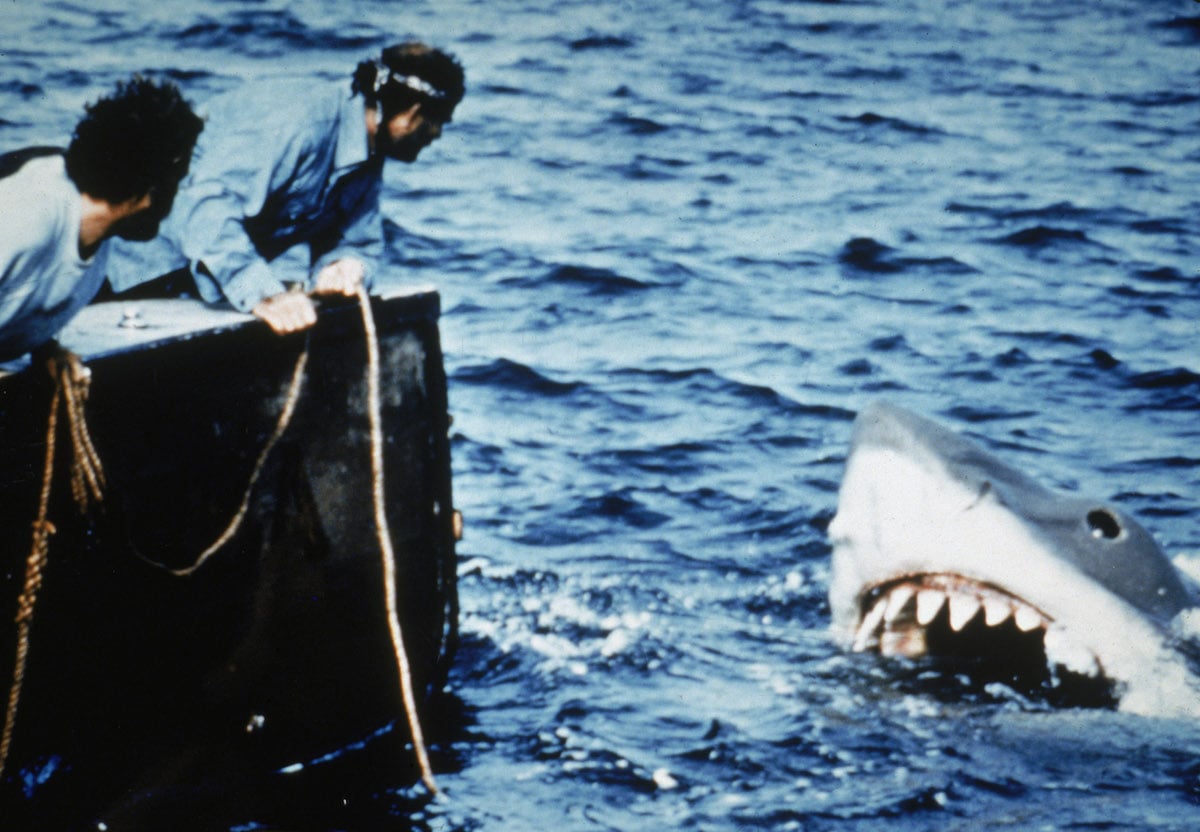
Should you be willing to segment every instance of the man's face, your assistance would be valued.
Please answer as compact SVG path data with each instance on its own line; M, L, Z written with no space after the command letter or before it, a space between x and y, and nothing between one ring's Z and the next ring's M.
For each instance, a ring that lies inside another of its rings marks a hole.
M133 241L147 241L153 239L158 233L160 224L170 214L178 187L178 180L173 180L166 184L152 188L146 195L134 202L132 211L113 225L112 234Z
M391 159L408 163L415 161L421 151L441 136L444 120L425 113L421 104L415 104L410 109L393 115L380 125L375 140L376 151Z
M114 225L111 234L133 241L148 241L157 236L161 222L171 213L181 180L187 175L190 165L190 150L189 154L174 159L169 168L157 184L151 186L148 192L140 198L135 198L126 203L130 212Z

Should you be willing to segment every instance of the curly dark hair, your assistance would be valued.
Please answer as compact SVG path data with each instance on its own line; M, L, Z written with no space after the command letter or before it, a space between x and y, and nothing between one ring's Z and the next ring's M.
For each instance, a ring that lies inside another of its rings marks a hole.
M176 86L168 82L158 83L137 75L131 81L118 83L114 93L86 107L86 114L76 127L65 156L67 173L80 191L98 199L117 203L158 191L174 192L179 181L187 173L192 151L204 123L193 111Z
M352 91L362 94L368 105L382 104L386 117L402 111L419 102L434 116L443 121L449 121L453 111L465 95L465 74L462 66L453 55L418 41L406 41L383 49L380 59L359 62L353 77ZM376 81L381 68L391 71L394 76L414 76L427 83L439 93L439 97L432 97L394 80L377 88Z

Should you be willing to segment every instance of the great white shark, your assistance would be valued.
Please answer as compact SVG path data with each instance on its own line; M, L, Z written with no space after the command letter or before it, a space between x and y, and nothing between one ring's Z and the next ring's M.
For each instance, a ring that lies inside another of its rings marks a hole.
M852 648L896 656L948 656L972 662L975 668L996 664L1015 675L1043 672L1051 687L1066 679L1095 681L1123 711L1168 716L1200 717L1200 680L1182 648L1200 627L1200 595L1140 524L1116 505L1049 490L964 437L932 421L886 402L873 402L858 414L829 536L833 549L829 596L833 631Z

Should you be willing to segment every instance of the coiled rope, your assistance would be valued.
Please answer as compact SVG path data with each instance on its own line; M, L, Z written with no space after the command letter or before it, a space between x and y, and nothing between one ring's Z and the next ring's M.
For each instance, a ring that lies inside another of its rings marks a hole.
M11 743L29 649L29 631L54 528L47 518L54 463L59 398L65 398L74 452L71 476L73 493L81 511L86 511L89 492L96 501L102 499L103 471L89 435L83 411L90 371L70 353L64 369L52 360L51 369L56 381L50 409L45 469L31 553L27 561L25 587L18 601L18 640L13 682L0 747L0 777L3 773ZM396 559L386 513L378 338L368 292L360 285L357 292L364 326L367 355L368 414L370 425L373 505L377 538L381 555L388 626L407 720L422 780L431 793L438 794L419 719L411 671L400 623L396 595ZM271 452L289 426L299 400L308 357L307 342L293 370L286 398L274 431L259 454L239 506L225 530L187 567L169 568L145 557L146 561L182 578L191 575L235 536L249 509L253 491Z
M99 502L103 499L104 473L88 431L84 411L90 383L90 371L74 353L63 351L46 361L54 383L49 412L42 483L39 499L37 517L33 524L32 548L27 559L23 590L18 600L16 617L17 643L13 674L0 744L0 778L4 772L13 737L30 647L30 636L35 608L48 557L50 536L56 531L48 516L55 461L59 405L64 403L72 444L71 483L73 496L81 512L87 512L89 500Z

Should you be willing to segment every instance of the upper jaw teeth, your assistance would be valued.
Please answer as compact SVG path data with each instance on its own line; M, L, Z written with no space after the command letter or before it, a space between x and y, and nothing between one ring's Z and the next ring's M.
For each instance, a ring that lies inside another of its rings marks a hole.
M962 630L979 611L982 607L982 599L973 595L956 594L948 596L950 610L949 621L952 630L957 632Z
M985 624L990 627L998 626L1014 614L1013 605L1006 600L993 595L983 598L983 606L985 618Z
M917 593L916 617L919 624L925 626L932 622L945 604L947 597L940 589L923 589Z
M973 582L948 576L928 575L895 583L876 598L859 625L854 641L855 651L878 647L881 653L915 656L925 653L924 629L935 620L944 607L948 607L948 624L953 632L960 632L982 613L984 624L989 627L1000 626L1012 618L1015 625L1022 632L1048 628L1052 623L1032 606L1007 594Z

